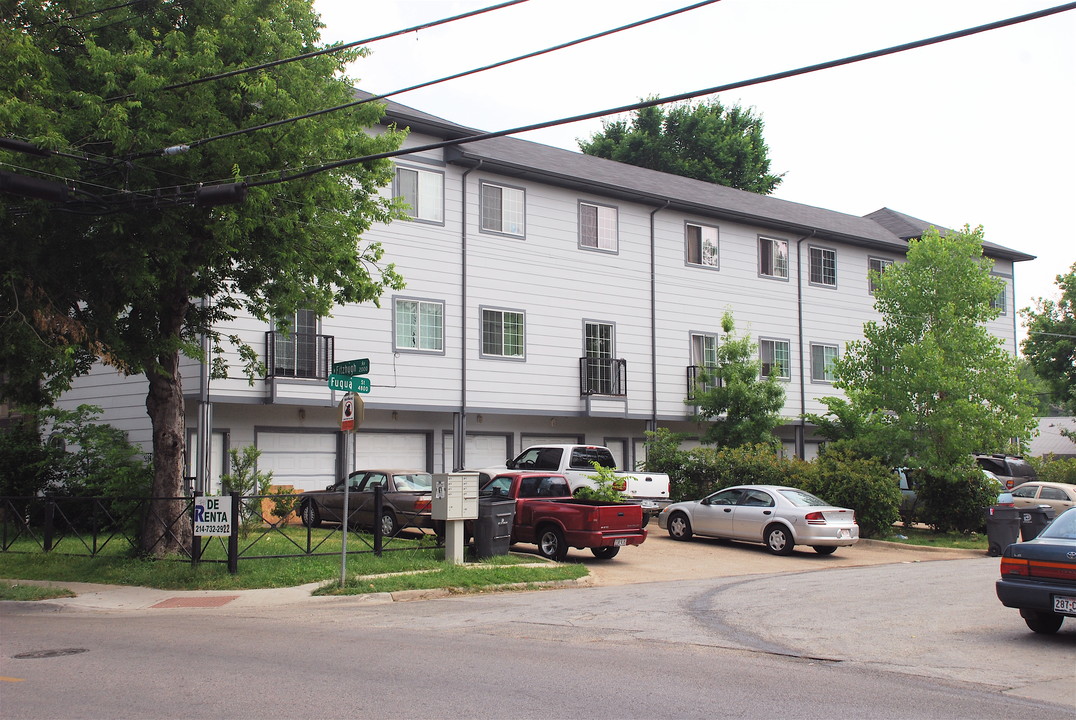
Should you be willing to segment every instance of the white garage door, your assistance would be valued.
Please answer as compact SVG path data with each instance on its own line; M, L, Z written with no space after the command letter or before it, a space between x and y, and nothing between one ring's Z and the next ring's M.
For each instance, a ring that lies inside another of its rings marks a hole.
M426 435L421 433L366 433L358 432L356 439L356 468L397 468L427 470Z
M507 436L499 435L468 435L465 456L466 469L477 469L491 467L504 467L507 457ZM442 472L449 472L453 471L454 435L446 433L443 439Z
M521 447L520 452L533 445L568 444L579 444L579 436L552 436L546 435L538 436L523 434L521 436Z
M257 433L257 447L262 453L258 462L259 471L273 471L272 485L290 485L302 490L322 489L335 481L337 462L336 453L337 433L333 431L323 433L261 432Z

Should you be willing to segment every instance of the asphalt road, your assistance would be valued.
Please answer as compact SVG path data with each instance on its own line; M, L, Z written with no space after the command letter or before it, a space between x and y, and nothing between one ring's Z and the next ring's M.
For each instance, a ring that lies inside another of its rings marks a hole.
M373 602L354 598L196 609L85 610L72 605L2 603L0 609L0 714L5 718L253 718L267 715L323 717L649 718L653 717L824 718L1059 718L1076 716L1076 623L1071 621L1053 638L1031 634L1014 611L1002 607L992 592L998 560L979 558L840 567L808 563L806 554L797 570L532 592L453 597L417 602ZM768 557L745 546L700 544L683 547L703 568L718 555L724 568L743 562L760 569ZM49 654L58 650L85 650L74 654Z

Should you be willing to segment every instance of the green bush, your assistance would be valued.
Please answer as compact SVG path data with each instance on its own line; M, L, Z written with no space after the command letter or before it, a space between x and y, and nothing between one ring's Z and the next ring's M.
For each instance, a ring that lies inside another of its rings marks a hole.
M919 521L939 532L957 531L962 533L981 532L985 527L985 509L997 501L997 491L978 467L959 467L944 475L923 473L918 476L917 488L919 504L917 513Z
M886 536L898 518L901 494L890 469L877 460L860 456L848 448L837 447L825 450L816 460L814 473L808 478L804 489L836 506L854 509L861 537L867 538Z
M252 499L253 496L263 496L268 494L272 478L272 472L262 472L257 470L257 462L262 452L257 448L249 444L240 450L234 448L229 450L231 462L231 472L221 475L222 494L237 492L242 498L240 506L239 532L241 537L246 537L252 529L262 524L264 520L261 513L262 507L260 499Z
M626 500L622 493L623 483L614 469L604 467L596 462L591 463L596 473L586 477L595 482L596 487L580 486L574 491L573 496L578 499L612 503L622 503Z
M1038 479L1042 481L1072 484L1076 484L1076 458L1057 458L1052 455L1047 455L1033 463L1036 468Z

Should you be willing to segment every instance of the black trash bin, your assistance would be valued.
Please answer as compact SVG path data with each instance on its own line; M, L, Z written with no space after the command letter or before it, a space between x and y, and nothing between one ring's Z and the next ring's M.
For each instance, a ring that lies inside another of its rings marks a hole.
M1034 507L1027 507L1019 509L1021 520L1021 535L1023 542L1036 538L1046 526L1054 517L1054 511L1052 507L1044 505Z
M515 509L515 499L498 499L491 497L479 497L479 514L475 524L475 552L477 557L482 558L508 554Z
M988 541L988 551L991 556L1000 556L1008 545L1018 542L1020 538L1021 519L1019 511L1015 507L994 505L986 509L986 526Z

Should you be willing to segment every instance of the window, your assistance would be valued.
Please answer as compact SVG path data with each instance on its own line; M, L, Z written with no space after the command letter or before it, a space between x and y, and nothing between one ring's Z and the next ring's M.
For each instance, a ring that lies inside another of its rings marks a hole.
M438 302L396 299L395 304L395 348L400 349L443 352L443 304Z
M585 387L590 394L617 394L618 377L614 360L614 340L612 323L586 322L584 328L584 345L586 374Z
M832 249L810 246L809 251L809 272L811 284L836 287L836 252Z
M759 271L761 276L788 279L788 241L761 237L759 237Z
M868 264L869 274L868 272L869 290L870 294L874 294L877 287L877 279L874 274L875 273L880 276L888 267L892 265L894 261L890 259L872 257L868 257Z
M717 367L717 353L718 339L716 335L706 334L691 334L691 340L692 364L704 368L711 369Z
M482 354L488 356L516 358L522 358L524 354L524 316L522 312L487 309L482 309Z
M811 362L812 380L818 382L833 382L836 378L833 369L833 364L838 356L838 347L834 345L811 344L811 351L812 357Z
M412 219L438 223L442 223L444 218L443 195L444 175L439 172L401 167L397 167L395 195L404 199L410 207Z
M761 370L761 376L765 378L771 376L786 380L791 378L790 370L791 366L790 359L790 345L787 340L759 339L759 347Z
M688 223L685 228L686 255L688 264L715 267L719 267L718 244L718 228L710 226L705 226Z
M299 310L290 317L278 320L277 325L279 329L272 334L273 341L272 376L279 377L314 378L319 376L318 369L318 317L314 310Z
M523 237L525 230L525 195L523 189L485 183L481 183L481 230Z
M580 243L582 247L615 252L617 248L617 209L613 207L597 205L589 203L581 202L579 206Z
M991 300L990 307L993 309L1000 309L1004 315L1007 307L1006 298L1007 283L1002 287L998 295Z

